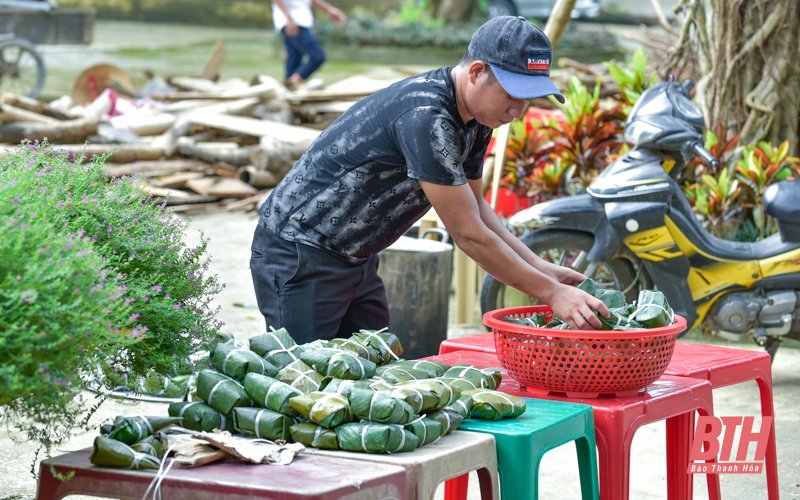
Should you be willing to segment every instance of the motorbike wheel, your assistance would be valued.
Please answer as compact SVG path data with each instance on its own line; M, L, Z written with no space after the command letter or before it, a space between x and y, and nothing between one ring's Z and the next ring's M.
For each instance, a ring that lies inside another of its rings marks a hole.
M640 290L650 288L649 280L644 273L637 273L637 261L633 254L620 256L609 262L598 264L591 275L587 274L588 264L587 255L593 244L593 236L575 231L544 230L524 234L521 239L532 251L542 258L550 262L575 269L593 279L602 288L620 290L625 293L626 299L630 302L636 299ZM482 313L498 309L539 304L537 300L495 279L489 275L484 280L481 291L480 300Z

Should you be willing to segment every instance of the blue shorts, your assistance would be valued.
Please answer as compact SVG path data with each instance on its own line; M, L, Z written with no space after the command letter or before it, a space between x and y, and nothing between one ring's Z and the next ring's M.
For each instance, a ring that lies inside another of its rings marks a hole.
M379 257L375 255L362 264L351 264L327 252L313 247L284 240L268 230L259 222L255 230L251 250L250 268L259 309L265 318L267 328L285 328L298 344L307 343L318 339L347 338L361 329L378 330L389 326L389 308L384 285L378 274Z

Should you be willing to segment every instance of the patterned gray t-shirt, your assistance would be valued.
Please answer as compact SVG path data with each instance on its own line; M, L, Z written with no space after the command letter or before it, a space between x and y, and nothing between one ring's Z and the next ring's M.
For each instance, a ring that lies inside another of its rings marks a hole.
M261 219L267 228L284 239L309 245L329 252L349 262L362 262L392 244L432 207L419 184L420 180L443 185L463 185L470 179L481 179L483 159L492 131L473 120L464 125L456 108L455 89L449 68L439 68L401 81L358 102L331 124L314 142L275 189L261 208Z

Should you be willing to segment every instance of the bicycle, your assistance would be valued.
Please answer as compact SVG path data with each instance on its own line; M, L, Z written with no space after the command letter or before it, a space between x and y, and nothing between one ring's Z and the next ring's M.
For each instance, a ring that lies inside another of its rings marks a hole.
M34 98L38 97L43 88L46 72L43 58L33 43L12 33L0 34L0 92L7 92Z

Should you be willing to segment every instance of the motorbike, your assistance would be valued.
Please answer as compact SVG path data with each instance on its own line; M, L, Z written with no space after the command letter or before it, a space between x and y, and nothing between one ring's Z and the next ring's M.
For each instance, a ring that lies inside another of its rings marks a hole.
M751 338L774 357L783 338L800 340L800 179L778 182L768 187L762 200L765 213L776 219L779 232L753 243L725 240L709 233L697 218L677 182L679 175L694 158L716 167L718 160L704 147L703 136L705 125L703 115L689 97L694 82L669 80L647 89L635 104L625 124L624 137L633 147L603 170L581 194L552 199L515 213L508 222L530 249L547 260L576 269L605 287L623 291L629 301L635 301L641 289L661 290L674 312L687 319L687 327L739 342ZM487 275L481 290L482 311L536 303L535 300Z

